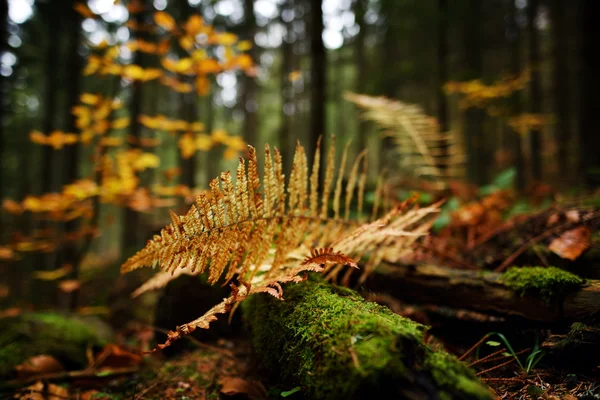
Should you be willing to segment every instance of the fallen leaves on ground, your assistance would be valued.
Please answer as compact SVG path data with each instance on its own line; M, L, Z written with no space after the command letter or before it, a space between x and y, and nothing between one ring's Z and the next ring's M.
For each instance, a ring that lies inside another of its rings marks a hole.
M547 248L562 258L571 260L572 261L576 259L586 250L590 247L591 231L588 227L582 226L565 232L551 242Z

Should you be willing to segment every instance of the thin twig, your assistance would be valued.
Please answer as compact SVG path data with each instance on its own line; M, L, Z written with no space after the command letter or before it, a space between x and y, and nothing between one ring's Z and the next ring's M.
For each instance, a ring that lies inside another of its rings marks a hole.
M487 338L491 336L490 334L486 334L485 336L476 343L458 358L458 360L462 361L467 356L483 343Z
M503 348L486 356L482 358L476 360L470 364L469 363L469 367L472 367L476 365L484 362L491 361L490 359L493 357L506 351L506 348ZM503 358L507 357L505 356L501 357Z
M483 374L491 372L510 364L511 363L518 359L515 357L514 357L509 360L505 362L490 368L479 372L475 375L479 376Z

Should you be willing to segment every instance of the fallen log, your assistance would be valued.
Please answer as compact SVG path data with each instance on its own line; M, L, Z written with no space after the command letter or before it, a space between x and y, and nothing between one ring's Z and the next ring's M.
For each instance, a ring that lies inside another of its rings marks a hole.
M491 272L453 269L430 265L412 266L400 266L383 264L379 266L377 272L370 277L366 286L370 289L389 293L402 300L424 304L436 304L454 308L473 310L488 314L509 317L518 317L542 323L566 323L589 320L600 315L600 281L588 281L576 286L570 291L553 296L522 292L507 284L504 274Z
M493 399L490 391L466 365L444 351L433 351L423 341L425 326L395 314L385 307L364 300L354 291L320 282L308 281L299 284L287 286L284 293L285 301L279 301L265 294L255 295L242 304L245 320L250 328L257 357L270 376L291 386L299 386L306 398L323 399L395 398L420 399L459 398L464 399Z

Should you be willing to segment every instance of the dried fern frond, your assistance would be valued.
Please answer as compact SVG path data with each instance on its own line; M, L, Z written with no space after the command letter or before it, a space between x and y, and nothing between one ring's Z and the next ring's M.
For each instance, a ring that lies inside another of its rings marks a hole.
M464 163L465 158L460 149L458 141L453 132L441 132L436 119L425 114L422 107L383 97L375 97L347 92L344 97L355 104L363 110L363 118L374 122L383 129L384 134L392 138L401 157L398 157L401 169L415 176L432 180L438 189L445 189L449 178L455 178L462 174L461 167Z
M228 312L250 294L265 292L282 299L281 283L301 281L305 271L339 270L345 265L356 267L356 262L348 254L370 254L369 265L373 265L383 259L392 258L416 240L415 236L426 233L425 216L437 211L434 207L418 210L395 209L372 224L361 227L363 202L366 177L366 156L361 152L351 168L344 191L340 176L344 175L347 153L345 149L340 168L336 168L333 143L327 157L323 189L319 187L319 164L320 144L317 149L310 175L304 148L298 144L294 156L291 173L287 183L283 172L281 155L278 150L265 145L265 165L261 180L259 176L255 149L250 146L248 163L241 158L237 169L235 184L230 173L226 172L210 183L210 194L202 193L185 216L171 214L172 223L148 241L147 245L123 264L122 273L146 266L159 266L162 271L137 290L135 296L165 284L178 274L194 275L208 272L208 283L229 282L235 277L240 283L231 296L198 319L180 327L170 335L166 344L198 328L207 328L216 315ZM350 220L350 209L354 195L358 200L358 216L356 220ZM298 248L317 249L303 261L296 256ZM331 202L334 210L328 209Z

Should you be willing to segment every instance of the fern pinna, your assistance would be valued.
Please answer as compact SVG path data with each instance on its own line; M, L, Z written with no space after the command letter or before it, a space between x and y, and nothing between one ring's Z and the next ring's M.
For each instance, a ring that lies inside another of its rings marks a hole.
M229 311L250 294L265 292L283 300L282 283L302 281L305 271L328 272L330 277L336 277L344 265L358 267L351 255L370 254L362 275L362 279L382 260L397 261L409 251L416 238L426 233L429 227L429 216L438 210L435 206L423 208L396 207L380 218L368 223L363 211L366 180L366 152L360 153L350 169L345 188L343 184L349 145L344 148L339 167L335 167L334 143L328 152L323 187L319 188L320 143L319 141L310 174L305 149L298 144L294 155L291 174L286 184L281 155L278 150L265 145L265 164L262 181L259 176L256 151L248 145L248 162L241 158L236 173L235 184L229 171L210 182L210 190L199 195L186 215L179 216L171 213L172 223L148 241L147 245L124 263L122 267L123 273L145 266L160 267L161 271L138 289L133 296L164 286L171 280L182 274L196 275L208 271L208 281L211 285L224 280L226 285L235 277L240 284L231 284L232 294L199 318L170 332L166 343L157 347L162 348L198 328L207 328L217 315ZM352 219L351 204L356 195L357 203L355 215ZM375 200L372 220L377 216L380 202Z

